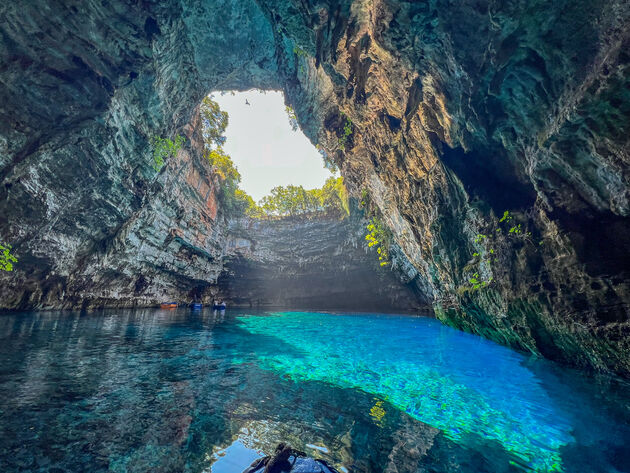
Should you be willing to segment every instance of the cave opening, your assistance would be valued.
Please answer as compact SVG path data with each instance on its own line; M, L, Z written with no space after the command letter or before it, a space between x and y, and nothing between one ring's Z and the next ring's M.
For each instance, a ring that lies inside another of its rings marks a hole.
M241 175L240 187L257 202L270 193L274 187L291 185L311 189L322 187L328 178L337 174L337 170L326 166L319 151L305 135L299 126L295 112L286 102L282 91L272 90L266 91L253 89L248 91L226 91L212 94L212 98L228 116L223 149L231 159Z
M211 167L211 179L215 179L217 195L224 214L228 219L246 216L257 219L293 217L316 217L320 214L337 214L341 218L350 213L347 192L335 162L318 145L314 146L301 129L295 112L291 106L287 105L282 91L251 89L246 91L224 91L207 95L199 106L199 131L202 138L202 153Z
M208 286L189 293L200 300L207 300L210 293L227 302L230 307L261 308L353 309L358 310L398 307L406 310L419 305L413 288L400 283L394 273L382 265L376 248L369 248L365 237L367 232L364 212L351 202L339 170L320 148L313 145L300 128L297 116L280 91L251 89L247 91L230 91L216 92L205 97L199 108L205 156L212 167L210 177L214 180L220 208L227 225L227 238L223 269L217 279L215 288Z

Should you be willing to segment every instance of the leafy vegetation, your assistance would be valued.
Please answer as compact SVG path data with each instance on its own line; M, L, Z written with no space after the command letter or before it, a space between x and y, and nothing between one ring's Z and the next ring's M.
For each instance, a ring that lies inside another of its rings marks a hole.
M457 291L461 294L468 292L473 292L486 287L493 282L493 278L484 279L482 269L484 265L489 273L493 265L497 263L495 246L497 237L502 234L512 240L519 240L533 244L532 237L532 233L523 228L524 222L516 222L516 217L510 212L506 210L496 224L496 229L493 234L477 234L473 242L481 246L480 250L473 253L473 261L464 267L464 272L469 274L468 279L468 284L460 287ZM540 240L539 246L544 243Z
M297 45L294 45L293 49L293 53L297 55L295 56L302 57L308 57L308 53L303 49Z
M18 259L12 254L11 255L12 246L8 244L4 244L0 243L0 271L13 271L13 263L17 263Z
M341 115L345 118L345 121L342 135L338 139L338 143L339 147L343 152L345 149L345 147L348 142L349 138L353 132L353 125L351 120L344 114Z
M387 266L390 262L390 249L393 238L390 230L382 221L375 206L371 200L367 189L362 189L359 203L370 220L366 228L368 232L365 238L370 248L376 249L379 260L381 266Z
M389 230L378 217L374 216L367 226L368 233L365 238L370 248L375 247L378 255L379 261L381 266L385 266L389 264L389 250L391 239L391 234Z
M277 186L272 189L270 195L263 197L259 203L257 210L250 209L249 214L257 215L261 217L284 217L330 215L342 218L350 214L347 191L343 183L343 178L330 177L320 189L307 190L300 186Z
M168 138L157 137L157 136L152 139L153 153L153 158L154 162L152 166L156 172L160 171L164 165L167 158L176 156L177 153L185 141L184 137L177 135L174 141Z
M227 127L229 118L228 113L220 109L219 104L212 99L211 96L206 96L203 100L200 106L200 116L202 123L202 133L205 145L208 150L212 150L213 148L223 146L226 140L224 134Z
M242 177L229 155L225 153L222 147L226 140L224 135L229 119L228 113L220 109L218 103L213 100L211 96L207 96L202 101L199 111L201 120L204 145L204 156L211 165L215 174L220 180L220 186L218 196L222 209L229 215L242 215L251 205L255 205L251 197L238 187Z
M214 172L220 179L221 184L219 190L218 197L224 210L229 214L237 212L242 205L238 202L243 199L242 194L246 194L238 188L242 177L228 154L224 152L222 148L216 148L216 149L205 152L205 157L213 167ZM238 196L237 191L241 191Z
M338 169L337 165L323 148L319 144L315 146L317 150L322 157L324 165L325 168L334 173L338 171Z
M293 131L296 132L299 128L299 126L297 120L297 116L293 108L289 105L285 106L285 110L287 114L289 119L289 123Z
M293 50L293 52L296 56L296 64L298 64L298 70L300 74L304 74L305 70L304 64L299 60L303 58L305 59L309 57L308 53L297 45L294 45Z
M238 215L245 215L251 218L264 218L265 216L261 209L255 202L252 197L241 189L237 189L235 193L235 213Z

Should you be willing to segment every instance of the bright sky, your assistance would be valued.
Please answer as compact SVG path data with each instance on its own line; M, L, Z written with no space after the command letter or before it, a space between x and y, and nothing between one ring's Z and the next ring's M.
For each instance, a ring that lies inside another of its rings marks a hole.
M320 188L331 174L324 166L322 158L301 130L292 131L285 108L283 93L275 91L261 92L252 90L245 92L238 92L234 95L215 93L213 98L229 115L229 122L226 132L227 140L223 148L236 165L242 177L240 187L258 201L274 187L280 185L302 185L305 189ZM246 99L250 105L245 104Z

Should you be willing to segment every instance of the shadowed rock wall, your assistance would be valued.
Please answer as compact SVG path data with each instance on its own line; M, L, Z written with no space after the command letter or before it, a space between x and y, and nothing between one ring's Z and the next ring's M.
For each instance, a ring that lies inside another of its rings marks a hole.
M219 294L229 305L252 308L282 307L317 309L384 310L422 310L426 312L431 303L413 292L412 288L401 283L398 273L387 267L380 267L376 252L368 249L365 240L365 223L356 217L340 221L333 218L320 218L313 220L286 219L267 221L253 221L245 219L232 223L229 233L224 273L218 279Z
M394 234L405 278L435 304L441 320L503 343L577 365L630 374L629 278L630 230L629 154L630 108L630 5L624 1L426 1L171 0L153 3L31 1L27 5L5 2L0 6L0 234L21 259L14 273L1 275L3 305L47 305L52 281L64 301L79 275L106 272L109 266L159 268L162 288L176 288L187 256L177 245L166 247L164 256L174 267L165 271L150 253L132 250L144 231L164 242L170 231L196 227L197 215L184 213L175 225L152 225L149 215L165 207L172 194L160 186L173 177L175 162L158 176L151 170L149 138L184 133L202 96L213 89L282 88L305 133L337 161L354 196L365 190ZM212 225L198 229L199 245L181 237L185 247L208 251L220 240ZM189 287L195 279L212 282L209 258L206 266L188 268ZM515 235L499 220L507 209L524 232ZM89 279L84 289L72 289L78 299L91 291ZM148 219L126 224L144 208ZM349 121L353 133L344 137L344 125ZM123 297L124 289L101 297ZM477 289L471 279L488 284ZM108 258L97 258L104 247ZM196 154L189 142L186 153Z

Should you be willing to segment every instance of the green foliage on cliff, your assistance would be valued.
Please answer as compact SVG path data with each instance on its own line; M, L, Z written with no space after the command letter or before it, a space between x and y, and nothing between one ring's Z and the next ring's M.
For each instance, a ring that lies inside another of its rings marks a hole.
M366 228L368 232L365 238L370 248L376 248L377 253L379 260L381 266L387 266L390 262L390 249L393 238L391 231L383 222L379 215L379 210L371 199L368 190L362 188L359 204L365 214L370 220Z
M212 167L213 172L219 179L220 184L218 195L222 210L229 216L239 216L247 213L249 209L255 207L255 203L251 197L238 187L242 177L229 155L225 153L222 147L226 140L224 135L229 119L228 113L220 109L218 103L213 100L210 95L203 99L199 109L204 145L204 156Z
M285 110L288 116L290 127L291 125L292 131L296 132L299 128L299 126L297 120L297 116L293 108L289 105L285 106Z
M514 241L519 241L532 244L535 251L543 244L541 240L538 245L533 245L532 237L532 233L526 230L527 222L518 222L514 214L507 210L505 210L501 218L495 222L496 229L488 235L484 234L477 234L474 240L479 249L473 253L473 260L463 268L466 275L467 273L467 283L458 288L458 293L462 295L468 292L473 292L486 287L490 285L494 279L491 277L483 277L493 271L497 262L497 251L495 248L499 242L500 236L504 234L506 239Z
M337 165L332 159L321 145L317 144L316 147L317 150L322 157L324 165L325 168L334 173L335 173L339 170L338 169Z
M376 248L379 260L381 266L385 266L389 264L389 250L391 239L391 234L389 230L378 217L374 216L367 226L368 234L364 237L370 248L374 247Z
M211 96L206 96L202 101L199 111L202 124L202 133L205 146L209 151L216 147L220 147L225 143L226 139L224 135L226 129L228 125L229 118L228 113L220 109L219 104L212 99Z
M164 165L166 159L170 157L174 157L182 146L185 140L183 136L177 135L174 141L168 138L157 137L157 136L152 139L153 155L153 167L155 171L159 172Z
M353 125L351 120L344 114L342 115L345 119L342 135L338 139L338 143L339 147L343 152L345 149L345 147L348 142L349 138L353 132Z
M252 197L241 189L237 189L235 193L235 202L236 206L235 210L238 215L243 215L247 216L251 218L263 218L265 217L264 213L261 209L255 202Z
M0 243L0 271L13 271L13 263L17 263L18 259L11 253L12 246L8 244L4 244Z
M308 57L308 53L299 46L298 45L294 45L293 50L294 54L299 57Z
M213 167L214 171L222 180L227 186L236 188L240 182L241 176L237 168L234 164L229 155L225 154L222 148L217 148L213 150L207 151L206 150L205 157Z
M218 197L222 205L222 209L229 215L233 215L238 212L243 206L242 201L244 198L245 192L239 189L239 185L241 180L241 176L237 168L234 164L229 155L225 154L222 148L219 147L210 151L206 150L204 155L213 168L213 172L219 177L221 183L219 188Z

